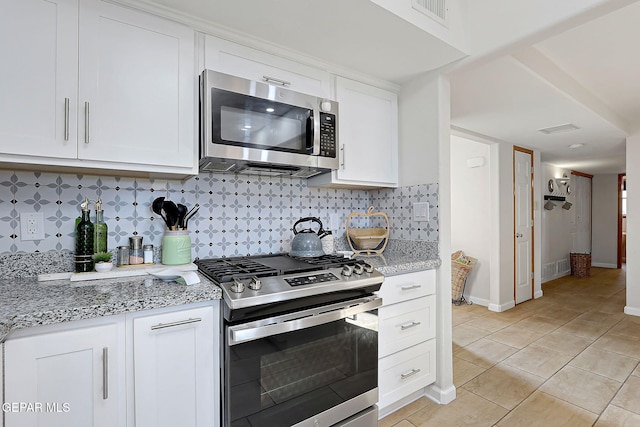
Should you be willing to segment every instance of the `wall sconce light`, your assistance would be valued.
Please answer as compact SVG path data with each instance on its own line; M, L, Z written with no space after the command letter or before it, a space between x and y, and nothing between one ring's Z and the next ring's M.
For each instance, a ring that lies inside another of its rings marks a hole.
M547 210L553 210L556 205L551 200L547 200L544 205L544 208Z
M562 206L562 209L567 210L568 210L572 207L572 203L571 203L567 201L565 201Z
M559 187L561 185L565 186L569 183L570 179L568 178L566 174L563 174L563 177L559 178L556 178L556 181Z

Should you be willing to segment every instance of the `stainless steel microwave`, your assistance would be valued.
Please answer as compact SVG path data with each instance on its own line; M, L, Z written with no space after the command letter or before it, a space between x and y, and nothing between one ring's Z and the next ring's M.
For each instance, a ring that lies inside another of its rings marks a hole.
M200 77L200 171L244 173L267 175L290 175L295 177L306 178L338 168L338 103L330 100L296 92L287 88L250 80L205 69Z

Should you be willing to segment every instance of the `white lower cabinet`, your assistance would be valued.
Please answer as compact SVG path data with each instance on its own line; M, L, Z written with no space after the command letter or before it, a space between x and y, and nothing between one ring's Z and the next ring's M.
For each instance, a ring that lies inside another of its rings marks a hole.
M218 345L214 346L215 326L219 320L214 317L214 310L211 306L133 318L133 354L135 427L180 427L214 426L219 418L218 395L215 391L217 383L215 374L219 370L213 365L217 358Z
M380 416L382 417L409 402L405 400L434 382L436 378L436 323L435 269L392 276L387 276L378 294L383 298L383 306L378 310L379 326L379 400Z
M4 411L6 427L210 427L220 425L219 338L219 301L145 311L124 315L45 326L13 332L4 344ZM2 353L0 353L0 369L2 365Z
M5 407L5 422L7 427L32 427L95 426L113 427L125 425L124 342L123 321L101 325L6 340L5 345Z

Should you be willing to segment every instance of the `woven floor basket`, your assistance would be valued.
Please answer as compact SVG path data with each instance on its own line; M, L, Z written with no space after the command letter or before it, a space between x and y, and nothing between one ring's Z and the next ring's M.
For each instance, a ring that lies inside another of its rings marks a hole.
M591 258L591 254L577 253L570 253L571 274L576 277L582 278L590 276Z
M460 300L463 295L465 280L469 271L477 264L477 259L463 254L463 251L456 251L451 256L452 280L452 300ZM462 263L464 262L455 261L463 256L463 257L470 262L468 264Z

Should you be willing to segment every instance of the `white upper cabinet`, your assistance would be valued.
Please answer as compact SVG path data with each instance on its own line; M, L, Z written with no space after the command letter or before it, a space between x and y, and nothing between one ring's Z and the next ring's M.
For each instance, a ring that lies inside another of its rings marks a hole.
M195 111L197 84L194 67L194 32L187 27L158 17L98 0L69 1L7 0L0 3L0 55L12 59L0 72L2 93L8 93L0 103L1 160L13 162L145 172L197 174L197 151Z
M338 124L340 153L340 168L336 171L309 179L309 185L361 187L398 187L398 106L396 93L338 76L336 80L336 92L339 105L339 120Z
M0 2L0 54L3 64L0 69L0 154L28 154L49 157L72 158L77 156L76 132L77 76L78 51L77 46L77 0L9 0Z
M308 66L257 50L208 35L205 35L205 49L204 68L213 70L245 78L250 80L267 82L271 84L285 87L295 91L327 98L331 98L330 74L326 71Z

